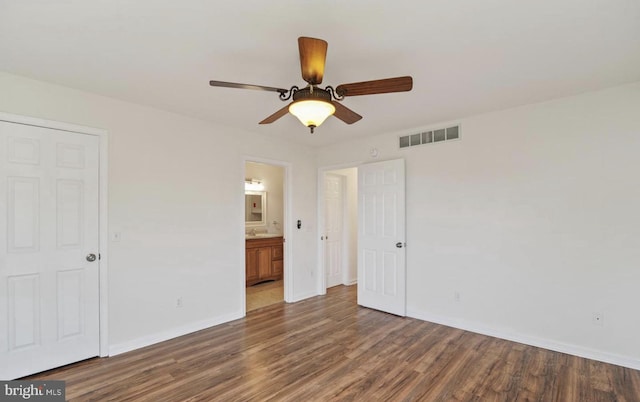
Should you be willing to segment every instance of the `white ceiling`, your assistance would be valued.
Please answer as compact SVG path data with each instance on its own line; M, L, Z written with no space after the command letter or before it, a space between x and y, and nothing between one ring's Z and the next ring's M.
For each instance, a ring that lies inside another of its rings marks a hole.
M204 0L0 0L0 70L187 115L234 127L317 146L384 132L398 132L479 113L565 96L640 80L640 0L542 0L530 1L496 0L375 1L245 0L240 2ZM212 79L288 88L305 85L300 76L297 36L311 36L327 40L329 45L323 86L405 75L414 76L413 92L348 98L343 103L365 117L351 126L331 117L312 135L290 114L270 125L257 125L259 121L285 105L275 93L210 87L207 82Z

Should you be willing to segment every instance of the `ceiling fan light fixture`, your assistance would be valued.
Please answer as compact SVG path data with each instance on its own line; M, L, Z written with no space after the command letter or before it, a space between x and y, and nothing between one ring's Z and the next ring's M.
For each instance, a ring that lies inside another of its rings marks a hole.
M312 133L314 128L319 126L331 115L335 114L335 107L329 102L322 100L300 100L292 103L289 107L289 112L298 118L302 124L310 128Z
M345 97L411 91L413 84L412 76L405 76L342 84L335 87L327 86L323 89L318 86L323 80L328 42L321 39L308 37L298 37L298 43L302 78L308 85L302 89L295 85L289 89L249 84L210 80L210 86L278 92L281 101L293 100L293 102L281 108L263 120L258 124L270 124L290 113L297 117L313 133L315 128L323 123L326 118L332 115L347 124L352 124L362 119L362 116L340 103Z

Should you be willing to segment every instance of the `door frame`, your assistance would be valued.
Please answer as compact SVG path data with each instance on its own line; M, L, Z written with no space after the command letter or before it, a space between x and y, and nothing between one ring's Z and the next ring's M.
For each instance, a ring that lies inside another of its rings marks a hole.
M294 301L294 284L292 268L292 260L293 240L290 235L289 226L292 221L292 213L291 209L292 201L291 183L292 177L292 164L286 161L276 160L253 156L245 155L242 159L242 166L240 170L242 176L238 181L240 189L239 194L239 205L244 206L241 210L241 222L239 234L241 241L241 261L242 271L240 287L242 298L242 316L246 316L246 274L245 231L245 211L244 207L245 203L245 190L244 186L246 175L246 162L261 163L276 166L283 168L283 220L282 224L283 238L285 239L283 261L283 274L284 278L283 283L284 301L290 303Z
M325 200L324 183L325 175L337 170L352 168L357 168L366 163L365 161L359 161L341 164L318 167L317 186L317 220L318 224L317 235L317 270L316 291L318 295L322 295L326 294L326 288L327 284L326 277L324 247L323 240L320 239L324 235L325 227ZM346 241L345 236L343 236L343 243Z
M99 220L98 224L99 246L98 252L100 257L98 261L99 279L99 357L105 357L109 355L108 329L108 130L101 129L34 117L11 114L11 113L0 112L0 121L75 133L99 137L99 157L98 166L99 170L98 185L98 202Z

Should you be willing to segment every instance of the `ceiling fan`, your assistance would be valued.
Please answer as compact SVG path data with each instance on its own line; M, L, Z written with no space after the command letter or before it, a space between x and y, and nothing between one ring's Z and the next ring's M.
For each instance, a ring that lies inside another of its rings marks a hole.
M303 88L293 86L289 89L247 84L218 81L209 81L210 86L232 88L249 89L278 92L280 100L285 101L292 99L291 103L259 122L259 124L270 124L282 117L289 112L296 116L313 133L315 128L324 122L327 117L333 115L347 124L352 124L362 119L360 115L340 103L345 97L407 91L411 91L413 83L412 77L406 76L368 81L338 85L335 89L330 86L321 89L318 85L322 83L328 44L325 40L307 37L299 37L298 41L302 78L309 84Z

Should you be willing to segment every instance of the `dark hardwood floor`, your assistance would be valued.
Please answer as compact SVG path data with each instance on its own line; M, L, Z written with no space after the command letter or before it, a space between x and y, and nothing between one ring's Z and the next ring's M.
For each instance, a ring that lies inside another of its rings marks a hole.
M281 303L250 312L245 318L115 357L88 360L28 378L67 380L67 400L74 401L426 401L551 401L566 402L617 401L640 402L640 371L571 356L408 318L403 318L356 306L356 286L330 288L328 294L293 304Z

